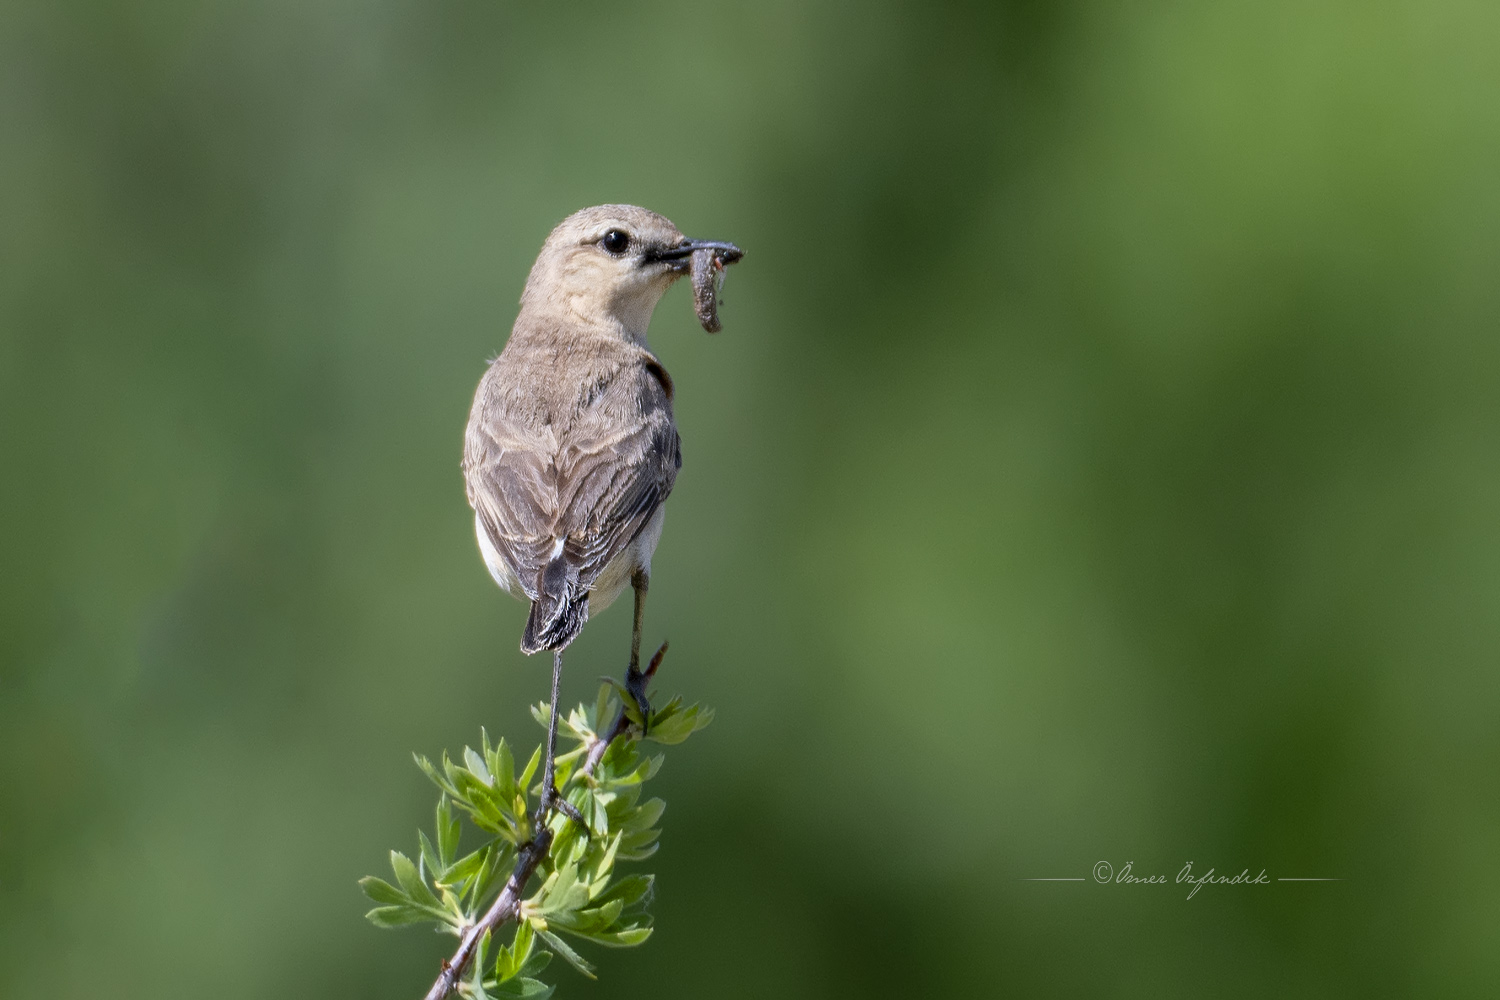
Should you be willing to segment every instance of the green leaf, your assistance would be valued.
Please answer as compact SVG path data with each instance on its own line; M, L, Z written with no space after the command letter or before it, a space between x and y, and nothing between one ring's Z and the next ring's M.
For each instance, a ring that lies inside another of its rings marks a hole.
M582 706L570 710L559 721L559 737L586 743L590 731L587 725Z
M530 956L534 940L534 933L529 922L521 921L517 926L511 946L502 946L497 955L495 966L495 981L500 984L518 975Z
M610 718L612 714L609 710L612 690L608 683L602 683L599 688L594 709L594 728L596 732L603 733L607 727L606 719Z
M652 829L622 836L618 856L620 860L637 861L645 860L654 854L659 846L657 842L660 836L660 830Z
M707 726L713 720L713 710L696 704L684 709L681 696L674 696L670 701L653 715L651 728L646 738L665 745L679 744L693 733Z
M607 884L609 877L614 865L622 833L617 833L609 842L595 864L591 868L593 876L590 892L591 899L600 894Z
M408 905L385 906L372 909L365 914L367 920L379 927L390 928L408 925L434 919L433 915Z
M458 983L454 991L465 1000L493 1000L492 995L488 993L480 982L472 981Z
M538 746L518 779L517 784L520 793L523 797L530 786L542 759L542 747Z
M517 978L501 983L486 983L489 994L495 1000L544 1000L552 995L555 988L530 978Z
M696 705L665 720L653 719L653 725L646 738L664 745L675 745L684 741L695 732L705 727L712 721L714 712L710 709L703 709Z
M514 762L511 750L506 741L502 738L499 743L494 754L494 762L492 767L497 781L497 789L504 800L513 799L516 793L517 785Z
M450 766L445 752L443 759L444 770L440 772L427 757L415 753L413 756L419 768L444 792L455 799L461 799L450 778L446 773Z
M597 905L617 900L627 909L646 897L651 891L654 885L654 876L647 874L632 874L618 878L594 900Z
M548 930L538 928L536 932L548 945L555 953L559 955L583 975L591 979L597 979L594 967L575 951L557 935Z
M486 764L481 755L466 746L463 752L464 762L469 771L486 786L492 788L494 784L494 780L490 773Z
M579 882L576 865L569 864L553 872L541 890L541 902L533 907L536 912L543 915L550 920L553 915L578 910L589 902L588 886Z
M558 754L555 759L555 780L559 789L566 789L572 776L575 765L581 760L582 751L581 748L566 754Z
M637 946L645 942L653 932L653 928L649 926L633 926L628 928L612 931L606 931L594 933L582 933L577 936L586 940L609 947L615 947L620 948Z
M589 824L594 834L601 837L608 836L610 831L607 803L601 800L599 796L586 794L587 801L579 803L580 809L584 807L591 807L591 811L583 814L589 819Z
M359 884L366 895L374 902L393 905L404 905L410 902L409 897L403 892L394 886L375 876L367 876L359 880Z
M425 868L431 871L435 882L442 882L446 872L446 866L442 864L431 842L424 831L418 831L419 839L419 855Z
M612 678L604 678L616 695L621 709L630 723L637 728L643 727L643 721L638 704L633 696L620 680ZM652 711L651 729L655 727L658 711Z
M461 824L457 817L453 816L449 796L441 793L435 816L439 860L445 870L452 866L457 850L461 832Z
M534 977L547 968L553 957L552 953L543 949L534 948L529 959L522 965L517 974L518 977Z
M665 802L659 798L652 798L638 807L631 816L621 824L621 829L628 832L634 832L654 827L660 819L666 807Z
M485 863L475 881L470 903L477 904L486 901L493 892L497 892L499 887L508 875L514 859L514 852L509 846L496 844L487 849Z
M458 886L462 885L479 871L483 864L488 845L473 852L454 862L446 871L443 878L437 880L441 885L452 886Z
M601 785L613 788L623 786L640 784L655 776L662 764L664 758L658 755L638 764L634 765L633 769L627 769L630 765L626 764L601 781Z
M549 918L548 922L549 928L576 934L604 931L612 925L620 915L622 905L617 901L613 901L600 907L558 914Z
M439 901L427 886L416 865L401 852L391 851L391 864L401 887L412 901L418 904L435 908L440 908Z

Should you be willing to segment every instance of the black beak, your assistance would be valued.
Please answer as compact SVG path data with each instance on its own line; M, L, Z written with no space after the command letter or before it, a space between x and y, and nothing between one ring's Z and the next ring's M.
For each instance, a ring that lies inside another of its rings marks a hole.
M694 252L703 249L715 250L719 259L725 264L733 263L743 258L743 251L732 243L703 240L685 239L675 246L655 249L645 254L646 262L664 262L673 263L674 270L685 271L689 269L689 259Z

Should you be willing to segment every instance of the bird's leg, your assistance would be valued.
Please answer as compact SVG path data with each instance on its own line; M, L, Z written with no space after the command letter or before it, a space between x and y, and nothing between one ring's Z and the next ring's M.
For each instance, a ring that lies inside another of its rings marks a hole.
M649 574L644 570L638 570L631 576L634 593L634 621L630 659L625 678L625 687L634 700L642 718L643 732L649 730L651 706L647 696L647 684L660 658L660 652L646 673L640 670L640 651L645 598L649 587Z
M555 754L557 734L562 650L557 648L554 653L551 695L551 709L539 807L534 822L538 828L545 823L549 811L554 809L583 826L586 832L589 828L578 809L565 799L556 787L555 778Z

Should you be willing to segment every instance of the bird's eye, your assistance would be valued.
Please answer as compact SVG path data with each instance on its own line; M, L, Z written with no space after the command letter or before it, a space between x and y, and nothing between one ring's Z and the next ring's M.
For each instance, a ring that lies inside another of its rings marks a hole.
M628 234L618 229L610 229L601 240L602 247L609 253L613 255L623 254L629 246L630 238Z

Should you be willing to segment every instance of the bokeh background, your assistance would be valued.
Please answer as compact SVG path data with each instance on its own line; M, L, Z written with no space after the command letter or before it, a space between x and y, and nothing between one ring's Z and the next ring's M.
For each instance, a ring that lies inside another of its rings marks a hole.
M673 641L660 688L717 706L716 725L667 757L656 937L638 951L602 952L598 985L555 965L560 997L1493 997L1500 975L1500 7L1475 0L1187 4L827 2L522 4L493 0L63 3L0 8L0 995L15 997L411 998L425 990L450 939L373 929L355 883L429 823L435 792L410 761L494 733L537 739L524 704L545 694L546 664L516 651L525 609L496 591L477 557L458 467L462 426L483 364L502 347L529 262L552 224L584 204L629 200L749 250L728 281L723 335L704 336L680 287L659 308L652 342L676 380L685 459L657 559L646 641ZM1343 880L1202 891L1024 880L1088 876L1098 860L1171 877L1183 866ZM570 701L624 666L629 613L596 618L568 658Z

